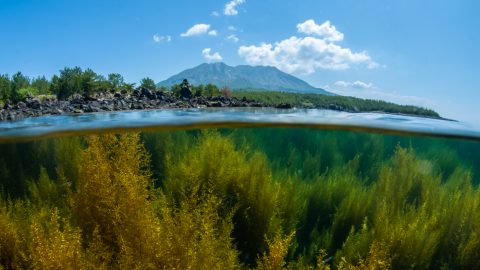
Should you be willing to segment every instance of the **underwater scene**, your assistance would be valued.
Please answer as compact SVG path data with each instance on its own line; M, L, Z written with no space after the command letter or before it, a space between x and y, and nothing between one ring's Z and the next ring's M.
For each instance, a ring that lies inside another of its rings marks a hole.
M133 132L104 132L97 134L60 136L33 140L0 143L0 269L476 269L480 268L480 141L351 130L290 127L284 125L276 127L239 128L226 126L196 129L140 130Z

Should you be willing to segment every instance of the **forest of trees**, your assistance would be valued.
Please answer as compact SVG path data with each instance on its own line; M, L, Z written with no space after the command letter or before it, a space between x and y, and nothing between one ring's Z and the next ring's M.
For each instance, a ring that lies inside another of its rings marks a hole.
M70 68L66 67L60 71L58 75L54 75L50 80L44 76L35 78L31 78L19 72L11 76L6 74L0 75L0 101L10 100L14 102L23 100L29 94L34 96L41 95L54 95L60 99L65 99L74 94L89 95L100 92L123 92L121 91L131 92L138 87L152 90L167 91L177 94L180 90L180 85L174 85L168 89L165 87L157 87L155 81L148 77L142 79L139 84L126 82L123 76L117 73L112 73L105 76L98 74L90 69L83 70L78 67ZM210 96L215 96L220 95L220 89L216 86L212 84L193 86L192 90L195 95Z
M244 97L262 102L267 105L276 106L287 103L293 106L296 106L304 108L328 108L332 109L340 107L343 110L354 112L375 112L398 113L412 115L419 115L431 117L439 117L438 113L430 109L409 105L401 105L389 102L379 100L363 99L346 96L330 96L318 94L305 94L278 92L260 91L237 91L232 93L235 97L241 98Z
M5 74L0 76L0 99L5 100L9 99L13 101L23 100L28 92L32 95L55 95L60 99L65 99L74 94L90 95L96 92L100 92L109 91L113 92L128 91L133 91L136 85L135 83L126 83L123 76L117 73L108 74L106 77L98 74L90 69L83 70L78 67L70 68L66 67L60 71L58 75L54 75L51 79L46 79L44 76L35 78L30 78L19 72L11 76ZM155 83L152 79L147 77L141 80L139 86L151 89L155 87Z

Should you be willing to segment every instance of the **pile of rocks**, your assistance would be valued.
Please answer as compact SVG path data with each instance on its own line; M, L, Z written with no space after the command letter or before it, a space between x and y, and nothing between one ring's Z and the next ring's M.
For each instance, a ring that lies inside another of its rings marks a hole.
M142 88L129 93L126 92L97 94L93 96L84 96L76 94L72 96L67 100L57 100L54 98L47 98L41 99L37 97L29 97L23 102L14 103L7 101L0 109L0 121L12 121L30 117L49 115L78 114L96 112L115 111L134 110L157 109L180 108L222 107L265 107L265 104L253 100L221 97L220 96L212 97L195 97L187 98L174 96L169 93Z

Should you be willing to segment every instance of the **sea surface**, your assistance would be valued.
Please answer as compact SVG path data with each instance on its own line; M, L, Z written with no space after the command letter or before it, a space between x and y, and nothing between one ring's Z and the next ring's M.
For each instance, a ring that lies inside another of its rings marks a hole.
M131 111L31 118L13 122L0 122L0 269L50 268L61 269L90 269L98 267L128 269L234 269L243 268L278 269L282 266L297 269L386 269L480 269L480 130L463 122L381 113L352 113L322 110L246 108Z
M370 130L374 132L408 133L420 135L439 136L472 139L480 139L480 130L466 123L455 121L393 114L375 113L352 113L336 111L315 109L288 109L254 108L223 109L208 108L206 109L182 109L107 112L103 113L90 113L75 115L49 116L30 118L18 121L8 122L0 122L0 141L29 139L47 136L57 136L62 134L93 133L111 130L174 129L183 129L217 127L250 127L273 126L296 127L314 127L322 129L331 129Z

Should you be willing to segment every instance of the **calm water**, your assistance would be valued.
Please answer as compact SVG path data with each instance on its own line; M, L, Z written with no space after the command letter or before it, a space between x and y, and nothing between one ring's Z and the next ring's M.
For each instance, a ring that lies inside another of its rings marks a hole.
M461 122L389 114L371 113L351 113L325 110L305 109L291 110L260 108L261 109L242 108L238 109L206 109L130 111L86 114L66 116L48 116L33 118L12 122L0 122L0 141L36 138L44 136L55 136L65 133L94 133L111 129L127 130L156 129L172 129L217 126L233 127L250 126L291 126L341 129L370 130L384 132L388 131L396 133L427 134L426 135L477 139L480 139L480 130Z
M0 269L45 268L89 268L101 265L116 268L175 268L179 269L259 267L282 265L300 269L318 264L335 268L350 267L383 269L384 265L394 269L480 269L480 130L460 122L394 115L370 113L357 114L320 110L224 109L193 109L120 112L33 118L15 122L0 122Z

